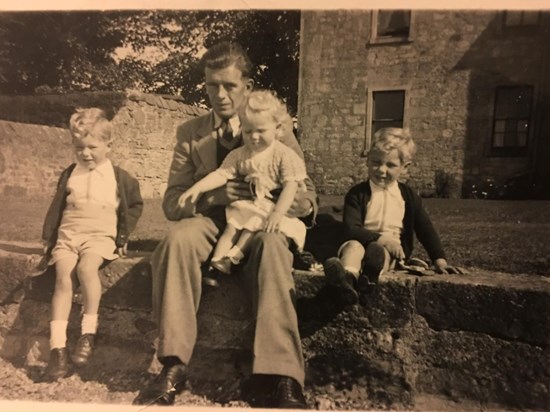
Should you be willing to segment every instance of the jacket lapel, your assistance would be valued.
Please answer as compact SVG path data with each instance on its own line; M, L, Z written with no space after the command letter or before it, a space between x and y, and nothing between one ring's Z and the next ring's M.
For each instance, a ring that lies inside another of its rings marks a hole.
M204 121L199 126L197 130L197 135L199 136L199 140L195 143L194 148L199 159L203 166L207 170L214 170L218 167L217 162L217 138L215 134L213 112L211 111L209 115L204 117Z

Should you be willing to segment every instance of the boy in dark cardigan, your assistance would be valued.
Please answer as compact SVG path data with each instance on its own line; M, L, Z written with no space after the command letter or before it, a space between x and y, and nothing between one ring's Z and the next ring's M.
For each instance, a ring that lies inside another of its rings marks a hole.
M416 148L408 130L397 128L382 128L375 133L367 158L369 179L351 188L346 195L343 215L347 241L340 246L337 257L327 259L323 265L328 284L335 288L342 301L347 304L356 304L359 298L358 291L364 294L369 293L377 282L380 275L398 262L402 262L410 258L413 248L414 234L419 239L433 263L435 271L439 273L459 273L458 269L448 265L439 237L426 212L422 205L421 198L407 185L397 181L411 164Z
M77 277L82 289L83 301L82 333L70 358L75 366L86 364L94 349L98 318L98 310L101 297L101 284L98 271L103 264L125 254L129 234L135 227L142 212L143 204L138 181L121 168L113 165L108 158L111 146L111 125L101 108L78 109L71 117L70 125L76 162L63 171L58 182L57 189L45 219L42 236L45 248L45 261L50 265L55 265L56 281L51 307L50 338L50 357L46 373L47 379L56 380L69 374L69 358L66 346L66 333L71 306L74 283Z

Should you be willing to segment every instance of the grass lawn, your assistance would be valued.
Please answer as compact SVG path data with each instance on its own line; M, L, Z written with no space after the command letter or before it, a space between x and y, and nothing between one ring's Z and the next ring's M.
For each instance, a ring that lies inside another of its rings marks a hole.
M448 260L451 264L470 268L474 267L510 273L523 273L550 276L550 201L510 201L455 199L424 199L425 206L439 232L447 254ZM41 227L50 199L39 198L35 199L10 197L0 197L0 240L40 242ZM146 200L143 215L139 222L136 231L129 237L135 248L151 250L156 242L164 236L171 224L165 220L159 200ZM332 206L341 206L344 198L335 196L326 196L321 199L321 213L330 213L338 217ZM428 258L418 243L415 247L415 257Z

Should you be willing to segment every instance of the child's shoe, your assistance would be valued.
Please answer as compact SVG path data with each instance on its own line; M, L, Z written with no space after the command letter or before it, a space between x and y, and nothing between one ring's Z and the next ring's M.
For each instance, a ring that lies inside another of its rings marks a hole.
M88 361L93 352L94 348L95 338L95 334L88 333L82 335L78 340L73 354L71 358L73 364L77 366L81 366L85 365Z
M368 245L365 250L364 262L361 275L358 280L358 289L361 294L369 294L373 292L379 280L379 278L384 269L386 254L384 247L374 242Z
M210 266L215 269L224 274L230 274L231 270L231 265L232 263L229 257L225 256L218 260L213 260L210 262Z
M46 378L49 380L55 381L61 378L68 376L69 372L69 357L68 353L67 348L55 348L51 350L48 365L46 369Z
M219 283L220 273L217 269L211 268L210 268L208 272L209 273L203 274L202 281L203 285L215 288L219 287Z
M335 257L326 260L323 264L324 271L328 284L335 288L336 291L340 300L347 305L355 305L358 301L358 294L354 287L355 277L351 272L346 271L340 259Z

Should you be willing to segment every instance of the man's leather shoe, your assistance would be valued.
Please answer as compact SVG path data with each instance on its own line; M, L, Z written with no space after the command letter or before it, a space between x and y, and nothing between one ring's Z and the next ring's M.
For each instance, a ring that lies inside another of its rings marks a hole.
M278 381L275 388L273 403L273 408L288 409L307 409L307 404L303 394L301 385L294 379L290 377L281 376Z
M133 403L139 405L160 405L169 406L174 403L176 394L180 394L185 385L186 377L186 368L185 364L178 364L171 366L164 366L160 373L158 374L138 396Z
M48 364L45 375L46 379L55 381L61 378L68 376L69 372L69 357L68 353L67 348L55 348L51 350Z
M83 334L78 340L74 351L71 359L74 365L79 367L85 365L88 361L93 352L95 343L95 334Z

